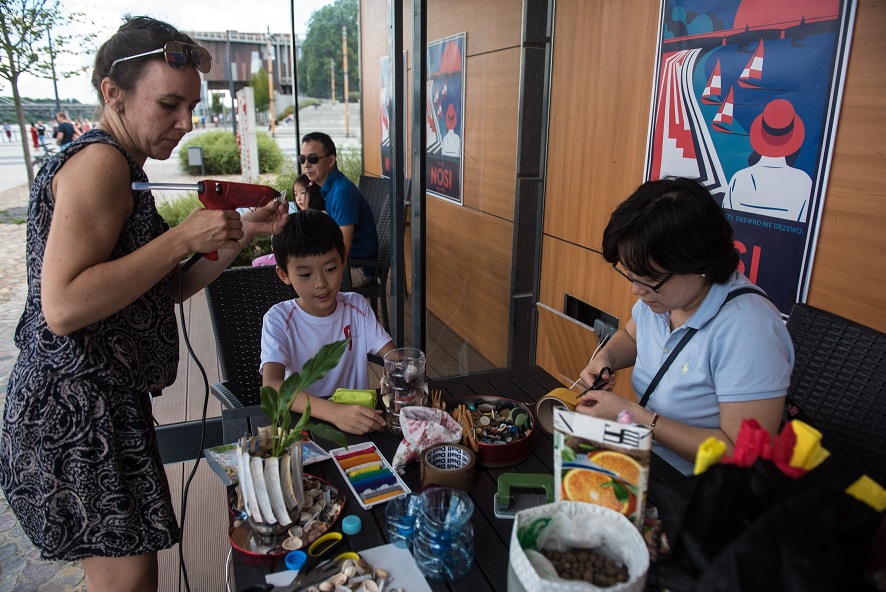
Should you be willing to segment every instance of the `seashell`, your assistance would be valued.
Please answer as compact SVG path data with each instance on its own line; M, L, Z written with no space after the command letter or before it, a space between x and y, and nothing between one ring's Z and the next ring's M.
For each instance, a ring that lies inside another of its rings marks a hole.
M324 581L318 585L320 592L333 592L335 586L328 581Z
M372 569L371 565L361 558L360 560L355 563L356 573L360 575L368 573Z
M344 584L348 581L348 577L341 573L338 573L329 578L328 582L332 584L335 588L336 587L340 586Z
M304 544L302 538L295 536L290 536L282 543L282 547L288 551L292 551L300 549Z
M331 522L330 515L326 512L321 512L318 517L318 520L323 523L329 523Z
M356 584L365 582L372 579L372 574L367 573L360 575L356 575L348 579L347 583L349 587L353 587Z
M385 578L385 579L389 577L389 573L385 570L383 568L377 567L374 572L374 578L378 579L381 578Z
M304 511L300 513L299 518L299 523L304 525L306 523L311 519L313 515L312 513L307 511Z
M335 588L335 592L351 592L350 588L349 588L345 586L338 586Z
M341 574L345 575L348 580L356 575L356 568L353 564L345 567L341 570Z
M361 584L361 586L357 588L357 592L379 592L379 588L377 584L373 580L369 580Z
M326 507L329 502L327 500L323 499L319 499L312 505L312 509L322 509Z
M288 531L289 536L292 537L302 537L303 535L303 528L300 526L292 526Z
M340 573L344 573L347 569L355 566L356 564L355 560L351 559L346 559L341 563Z

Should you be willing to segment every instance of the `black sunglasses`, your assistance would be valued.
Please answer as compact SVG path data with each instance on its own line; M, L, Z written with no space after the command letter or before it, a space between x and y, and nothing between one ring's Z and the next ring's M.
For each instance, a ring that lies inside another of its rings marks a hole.
M169 66L177 70L185 67L189 61L199 71L203 73L209 73L211 66L212 60L211 56L207 50L201 46L174 41L169 41L161 48L132 56L121 58L112 62L109 72L119 63L138 58L159 53L163 53L165 59Z
M297 159L300 164L305 164L306 162L312 164L317 164L320 159L329 156L328 154L319 156L312 154L310 155L298 155Z
M618 263L614 263L612 267L617 273L631 282L641 286L654 292L656 292L668 281L674 276L673 272L667 275L655 285L651 285L631 277L624 271L618 267Z

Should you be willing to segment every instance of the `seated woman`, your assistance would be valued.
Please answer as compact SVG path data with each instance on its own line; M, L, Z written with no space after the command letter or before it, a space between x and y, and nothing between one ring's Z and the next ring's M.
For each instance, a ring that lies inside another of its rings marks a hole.
M614 211L603 235L603 255L617 273L631 282L633 294L638 297L630 318L580 374L586 386L601 378L608 379L603 389L586 392L576 411L613 421L621 409L631 410L638 423L653 427L654 451L686 475L691 474L698 445L711 435L725 442L731 454L743 419L754 418L773 435L779 428L794 360L793 344L777 308L737 268L738 260L729 223L709 192L694 180L674 178L644 183ZM643 406L610 392L615 382L613 372L633 365L632 384ZM643 397L673 350L691 329L696 331L668 366L648 397ZM730 297L730 293L746 287L759 291Z

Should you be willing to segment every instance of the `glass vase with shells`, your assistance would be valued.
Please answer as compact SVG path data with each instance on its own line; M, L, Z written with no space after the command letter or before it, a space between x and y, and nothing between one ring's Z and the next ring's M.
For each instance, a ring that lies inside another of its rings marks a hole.
M346 445L344 433L326 424L310 423L310 403L306 405L305 410L297 422L293 423L291 409L298 396L309 386L324 376L339 363L349 341L345 339L323 346L316 355L305 363L300 372L294 372L284 380L279 390L266 386L261 387L261 408L271 423L254 436L244 435L238 443L237 452L239 497L241 506L254 535L261 539L255 543L262 548L277 547L296 549L318 537L338 515L343 502L332 487L324 487L321 481L311 478L306 485L303 470L301 441L306 430L342 446Z

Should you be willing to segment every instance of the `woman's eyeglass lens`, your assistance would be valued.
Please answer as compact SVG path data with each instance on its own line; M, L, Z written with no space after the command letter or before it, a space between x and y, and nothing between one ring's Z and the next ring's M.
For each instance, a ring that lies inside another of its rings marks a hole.
M661 281L654 285L651 285L631 277L626 272L619 268L617 263L612 266L617 273L632 283L639 285L651 291L656 292L668 281L673 277L673 274L669 274L662 279Z
M324 158L329 155L324 155L318 156L314 154L309 155L300 155L297 157L300 164L309 163L313 165L318 163L319 159Z
M165 59L168 65L175 69L183 69L189 61L197 70L205 74L211 70L211 66L212 58L208 51L204 48L200 46L174 41L166 43L162 48L139 54L118 59L112 62L109 72L119 63L126 61L159 53L163 53Z

